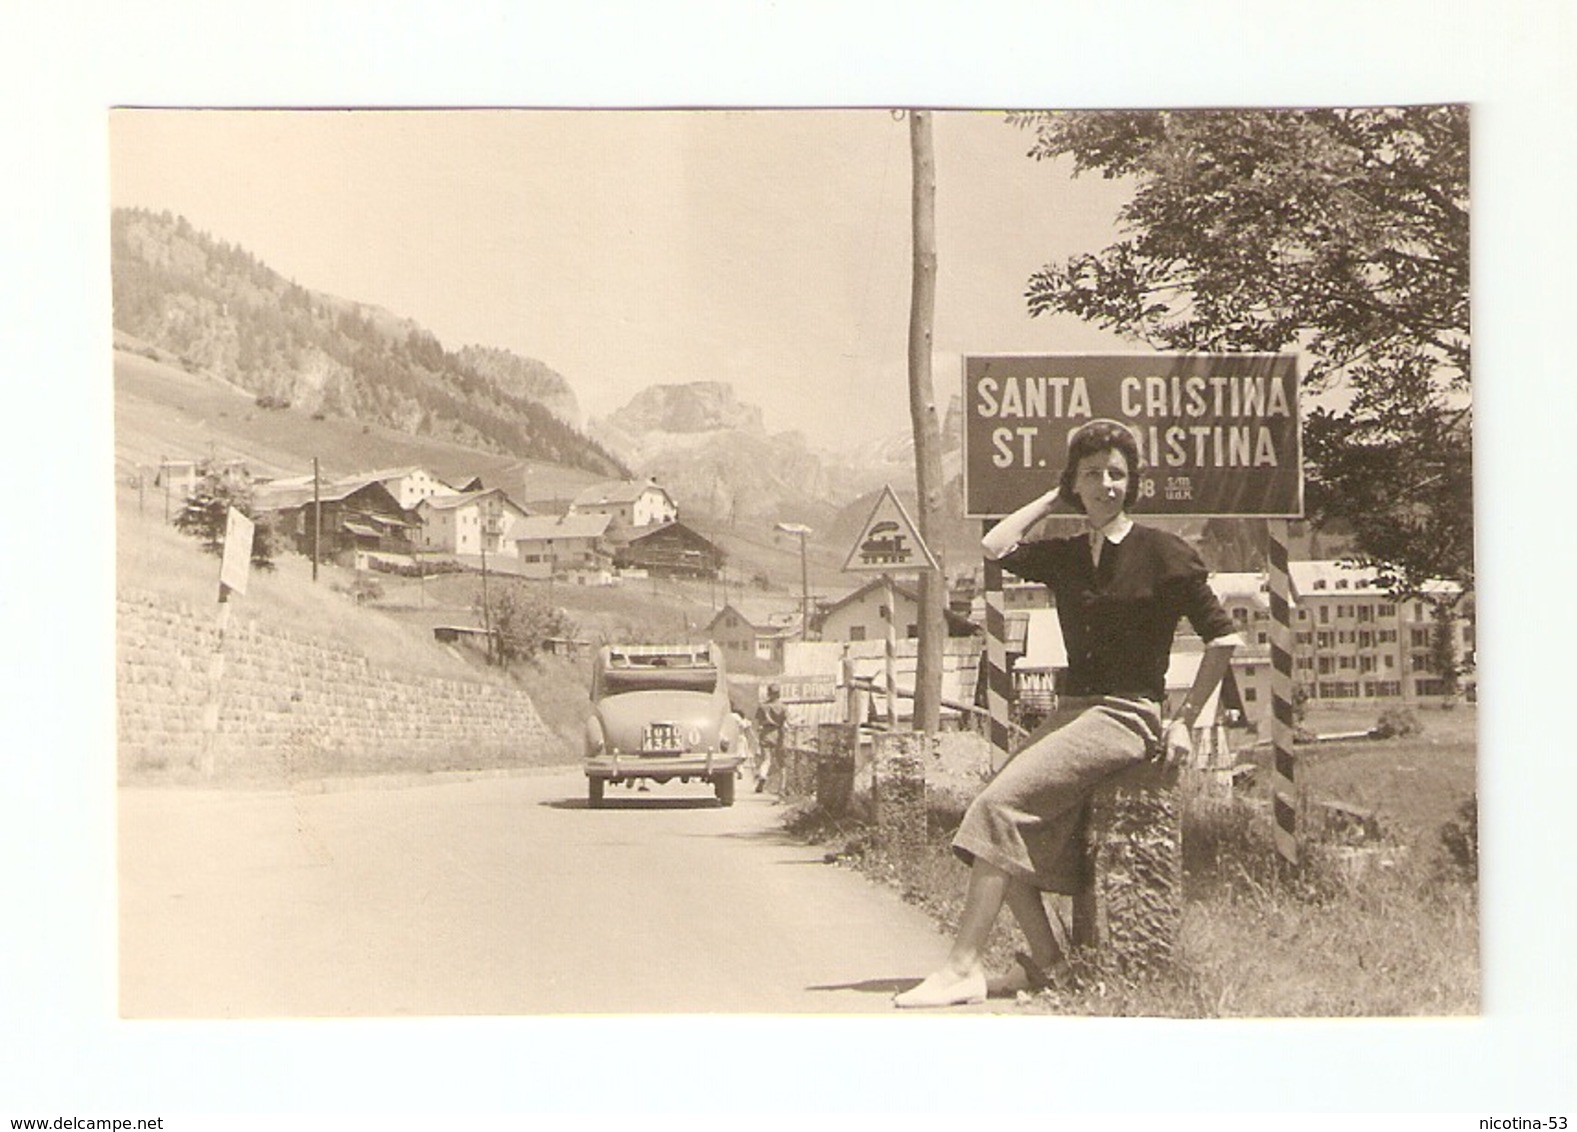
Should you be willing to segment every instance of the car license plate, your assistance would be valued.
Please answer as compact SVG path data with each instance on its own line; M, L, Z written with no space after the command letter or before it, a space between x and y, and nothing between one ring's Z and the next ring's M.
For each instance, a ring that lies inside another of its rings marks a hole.
M683 749L683 743L679 728L675 723L653 723L646 727L643 745L643 749L649 751L678 751Z

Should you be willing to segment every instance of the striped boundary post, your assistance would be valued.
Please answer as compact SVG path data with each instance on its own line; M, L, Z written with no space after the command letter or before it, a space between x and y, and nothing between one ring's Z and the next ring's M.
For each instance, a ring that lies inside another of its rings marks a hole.
M1272 688L1272 737L1274 758L1271 788L1275 845L1278 853L1290 863L1297 864L1299 855L1296 833L1296 763L1293 748L1293 672L1294 638L1290 610L1290 585L1287 520L1269 518L1269 600L1271 613L1270 638L1273 673Z
M1011 685L1007 665L1007 647L1002 568L995 559L984 558L983 585L986 619L986 685L992 770L999 770L1006 762L1010 754L1009 748ZM989 531L992 524L988 521L983 526L983 531Z

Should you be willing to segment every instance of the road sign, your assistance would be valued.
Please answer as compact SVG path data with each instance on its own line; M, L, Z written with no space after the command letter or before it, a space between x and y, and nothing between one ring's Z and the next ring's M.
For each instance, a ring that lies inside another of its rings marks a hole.
M1133 431L1143 461L1134 513L1184 517L1302 517L1303 485L1296 356L1288 354L1142 354L965 356L963 366L965 514L986 519L1009 514L1052 486L1066 463L1067 439L1076 428L1098 417L1116 420Z
M837 679L832 676L786 676L777 678L780 701L785 704L799 704L835 702L837 697Z
M882 493L856 539L843 568L847 571L890 573L915 572L928 569L939 569L939 564L921 537L917 529L890 486L884 486Z
M253 521L232 506L228 511L220 577L221 585L236 593L244 596L248 580L255 525Z

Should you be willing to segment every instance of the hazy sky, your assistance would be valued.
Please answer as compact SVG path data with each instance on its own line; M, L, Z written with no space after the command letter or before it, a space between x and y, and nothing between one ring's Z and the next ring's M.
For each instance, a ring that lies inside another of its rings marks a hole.
M844 443L907 428L907 324L909 315L911 178L909 126L886 111L161 111L117 111L110 122L112 203L172 210L217 238L240 244L301 285L380 305L428 326L450 350L473 342L536 357L565 375L588 415L606 415L648 384L725 380L743 400L762 406L769 430L801 428L811 440ZM959 387L959 354L1119 348L1121 342L1072 319L1028 318L1022 296L1029 274L1051 259L1106 243L1123 190L1097 177L1070 178L1067 166L1028 159L1029 135L990 112L935 114L938 273L934 373L940 405Z

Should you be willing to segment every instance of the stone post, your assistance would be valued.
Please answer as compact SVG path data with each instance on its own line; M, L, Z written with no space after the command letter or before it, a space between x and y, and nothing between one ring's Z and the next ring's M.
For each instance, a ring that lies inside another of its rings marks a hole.
M813 725L785 724L780 752L780 763L782 768L779 794L785 801L813 796L815 789L815 748L816 730Z
M840 817L848 812L853 792L855 758L859 732L855 725L840 723L821 723L817 730L816 757L816 806L829 816Z
M1181 805L1177 772L1146 763L1118 774L1095 790L1090 800L1085 838L1089 883L1073 904L1073 943L1089 949L1098 966L1131 975L1165 969L1174 959L1181 922L1182 896Z

